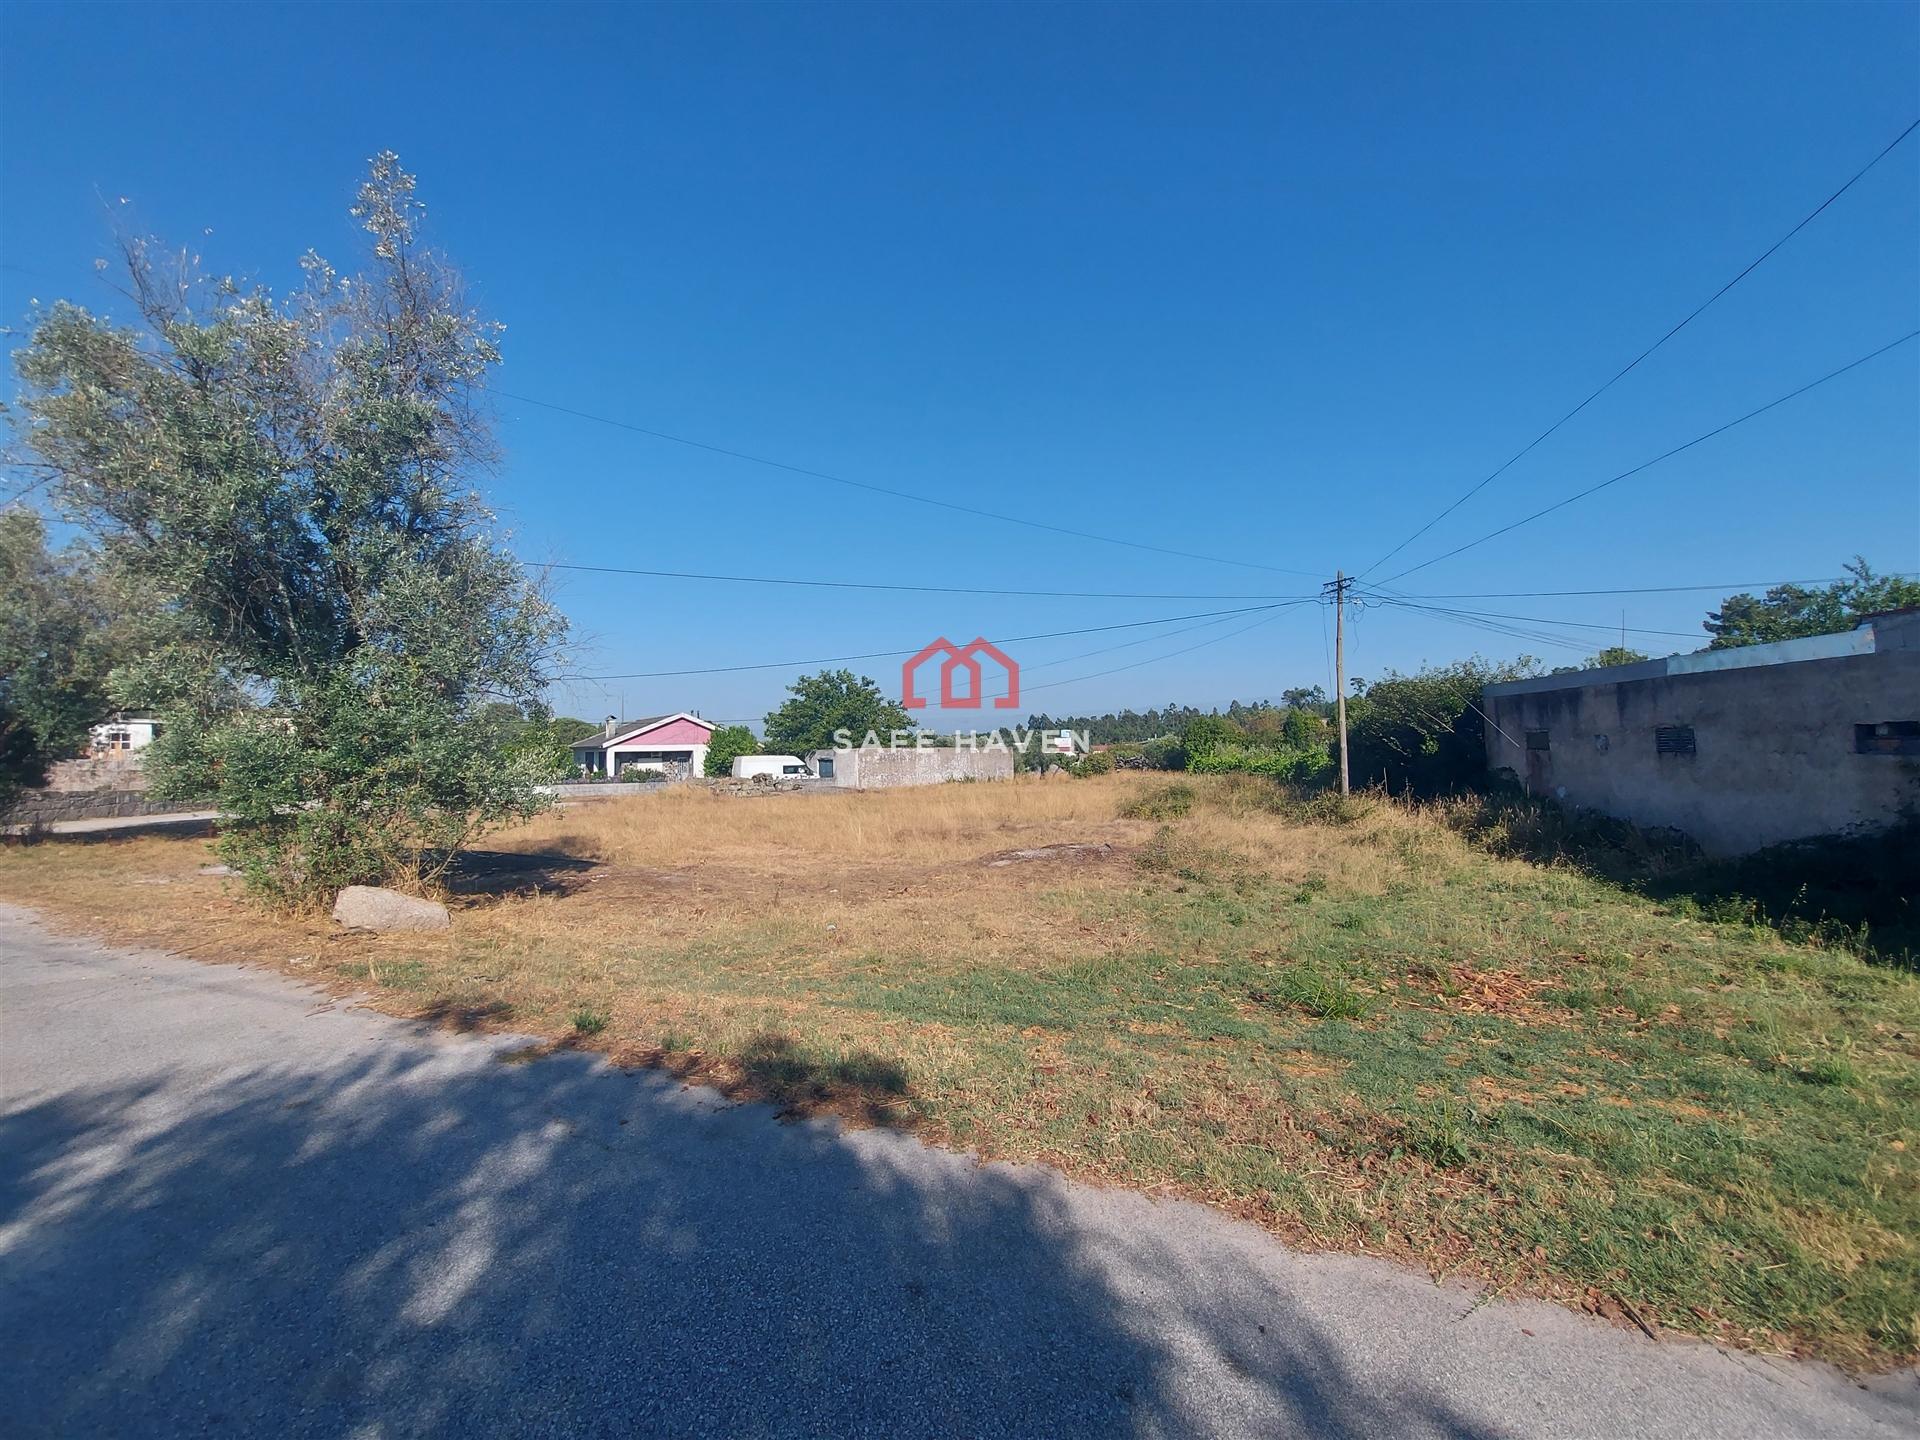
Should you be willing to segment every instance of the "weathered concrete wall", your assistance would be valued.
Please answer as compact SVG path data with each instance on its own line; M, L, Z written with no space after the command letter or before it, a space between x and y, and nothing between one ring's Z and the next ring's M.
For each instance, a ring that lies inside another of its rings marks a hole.
M55 762L49 769L44 791L59 793L103 791L144 791L150 783L144 771L143 756L138 752L100 758L74 759Z
M1645 825L1684 830L1712 854L1738 854L1787 840L1888 825L1920 806L1920 758L1856 750L1856 725L1920 720L1920 615L1880 624L1877 635L1824 647L1798 642L1764 649L1785 654L1851 649L1819 658L1736 664L1732 650L1489 687L1486 697L1488 767L1515 773L1530 791ZM1675 753L1686 740L1669 732L1667 754L1658 745L1660 727L1691 727L1692 753Z
M109 790L56 792L47 788L24 791L14 806L0 814L0 822L9 827L47 825L65 821L152 816L198 812L214 808L211 801L164 803L150 801L145 790Z
M860 748L815 753L814 764L823 756L833 760L832 784L839 788L875 789L938 784L961 780L998 780L1012 778L1015 760L1009 751L968 750L957 748L904 749Z

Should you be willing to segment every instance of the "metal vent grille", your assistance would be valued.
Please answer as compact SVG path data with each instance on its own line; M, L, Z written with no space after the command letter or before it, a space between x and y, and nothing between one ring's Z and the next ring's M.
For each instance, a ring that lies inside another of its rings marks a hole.
M1656 753L1662 755L1682 755L1691 756L1696 753L1694 730L1690 725L1664 725L1656 727L1655 733Z

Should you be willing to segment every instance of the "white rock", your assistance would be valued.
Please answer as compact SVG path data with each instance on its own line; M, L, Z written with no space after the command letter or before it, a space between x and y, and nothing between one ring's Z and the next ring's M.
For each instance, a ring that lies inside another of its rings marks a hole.
M445 905L384 888L364 886L348 886L338 893L332 914L335 920L344 925L376 931L418 931L447 929L450 925L450 915Z

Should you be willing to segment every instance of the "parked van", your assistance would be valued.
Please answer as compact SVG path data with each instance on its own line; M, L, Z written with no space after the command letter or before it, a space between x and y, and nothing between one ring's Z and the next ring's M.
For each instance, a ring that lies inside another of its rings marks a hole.
M806 776L812 774L799 757L788 755L737 756L731 763L731 777L737 779L747 779L761 777L783 778Z

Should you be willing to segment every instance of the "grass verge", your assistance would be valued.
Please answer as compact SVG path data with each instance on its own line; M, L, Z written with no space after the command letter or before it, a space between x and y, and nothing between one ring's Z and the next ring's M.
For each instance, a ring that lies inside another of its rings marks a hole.
M1913 1360L1920 1345L1920 979L1812 926L1789 937L1757 915L1635 893L1584 869L1489 854L1442 816L1373 801L1305 801L1248 777L1113 777L896 793L734 799L680 791L557 812L514 835L457 884L451 933L376 937L341 932L322 918L263 918L199 870L204 843L171 839L17 847L0 854L0 893L80 928L213 959L258 959L448 1025L508 1026L808 1110L912 1128L937 1141L1219 1205L1302 1244L1382 1253L1663 1327L1870 1368Z

